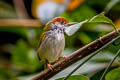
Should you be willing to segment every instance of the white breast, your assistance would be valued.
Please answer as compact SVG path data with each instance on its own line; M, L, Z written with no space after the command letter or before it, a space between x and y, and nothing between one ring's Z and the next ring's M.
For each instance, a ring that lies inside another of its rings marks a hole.
M39 50L39 55L41 59L41 60L45 60L46 58L49 62L53 62L60 57L63 50L64 50L65 42L64 34L62 33L55 34L57 33L55 32L50 34L49 33L48 37L44 38L46 39L41 43Z

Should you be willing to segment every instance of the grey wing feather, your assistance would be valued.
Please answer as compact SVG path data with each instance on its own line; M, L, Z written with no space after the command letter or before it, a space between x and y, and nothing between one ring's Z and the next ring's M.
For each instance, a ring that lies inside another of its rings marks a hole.
M37 49L39 49L40 46L45 37L45 33L41 33L43 34L41 35L39 43ZM39 54L39 52L37 50L37 55L39 60L41 60Z

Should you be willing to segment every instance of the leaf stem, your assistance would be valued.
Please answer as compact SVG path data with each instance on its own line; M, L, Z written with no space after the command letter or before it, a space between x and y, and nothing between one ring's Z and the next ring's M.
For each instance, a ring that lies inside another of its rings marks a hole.
M112 25L115 31L120 35L120 33L116 28L116 27L112 22Z
M103 79L108 70L111 66L112 64L119 55L120 53L120 49L119 49L116 54L115 56L111 61L105 70L103 74L100 79L101 80Z

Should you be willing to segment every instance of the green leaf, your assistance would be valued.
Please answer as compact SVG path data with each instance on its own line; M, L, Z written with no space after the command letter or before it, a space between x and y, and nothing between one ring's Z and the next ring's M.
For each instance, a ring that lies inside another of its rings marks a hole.
M104 12L101 13L88 20L88 23L97 23L101 22L105 23L109 23L113 24L113 23L110 19L105 16L104 17Z
M105 80L119 80L120 78L120 69L118 68L116 69L111 70L108 74L107 72L107 75L105 76Z
M88 20L87 23L107 23L111 24L114 28L116 32L118 32L113 22L112 23L112 19L111 21L108 17L104 16L104 12L101 13Z
M74 76L70 76L67 80L91 80L89 78L83 75L72 75ZM64 78L58 78L60 79L55 79L58 80L62 80Z
M90 19L86 20L83 21L72 25L68 27L67 27L65 31L68 36L70 36L74 34L76 32L81 28L83 24L88 23L108 23L112 25L114 27L115 31L119 33L116 28L113 22L111 21L113 20L111 20L105 16L104 17L104 12L102 12L102 13L97 15Z

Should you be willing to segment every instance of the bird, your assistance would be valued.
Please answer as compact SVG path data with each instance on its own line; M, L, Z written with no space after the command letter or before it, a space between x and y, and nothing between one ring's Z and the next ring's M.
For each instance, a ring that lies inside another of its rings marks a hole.
M66 26L67 28L68 22L65 18L58 16L60 17L56 17L48 22L45 26L42 33L40 37L40 41L39 42L37 53L39 60L43 60L41 61L45 62L45 65L48 69L53 70L52 67L51 63L54 62L60 58L65 46L65 39L64 35Z

